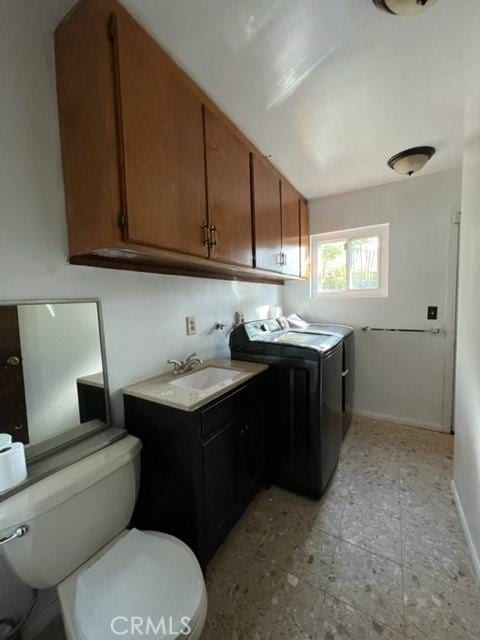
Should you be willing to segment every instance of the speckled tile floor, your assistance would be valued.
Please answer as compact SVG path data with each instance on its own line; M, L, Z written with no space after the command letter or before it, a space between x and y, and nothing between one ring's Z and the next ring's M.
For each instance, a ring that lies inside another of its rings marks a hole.
M480 640L480 589L475 580L469 554L451 495L453 440L451 436L413 428L356 418L345 441L336 474L327 493L320 502L311 501L275 487L259 494L211 562L208 571L209 612L202 640L402 640Z
M451 495L453 440L451 436L419 429L356 418L344 443L337 471L327 493L320 502L311 501L275 487L259 494L209 565L208 576L209 610L203 640L480 640L480 589L475 580L469 554ZM42 640L63 640L65 636L59 619L40 635Z

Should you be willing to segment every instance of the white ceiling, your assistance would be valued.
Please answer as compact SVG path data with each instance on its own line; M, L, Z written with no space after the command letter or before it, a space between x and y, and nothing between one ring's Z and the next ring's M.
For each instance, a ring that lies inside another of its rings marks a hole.
M131 12L265 154L271 154L273 163L309 198L400 180L385 164L389 156L410 146L434 145L439 152L422 173L432 173L460 166L463 140L463 114L466 91L474 72L480 70L479 32L480 22L480 2L476 0L441 0L425 13L409 17L396 17L380 12L370 0L122 0Z

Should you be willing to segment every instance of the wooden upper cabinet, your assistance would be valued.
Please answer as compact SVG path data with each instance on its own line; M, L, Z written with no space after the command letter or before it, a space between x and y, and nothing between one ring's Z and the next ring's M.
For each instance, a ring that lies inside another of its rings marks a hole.
M186 84L171 60L154 40L123 10L113 13L114 60L124 172L124 195L127 218L126 239L133 242L205 257L207 250L202 241L202 224L206 222L206 207L202 102Z
M300 274L302 278L308 278L310 274L310 244L309 227L308 204L303 198L300 198L299 207L300 205L300 256L301 272Z
M252 154L252 176L254 223L255 253L255 264L257 268L266 270L282 272L283 268L281 263L282 241L280 186L280 179L273 167L261 158Z
M283 263L283 273L295 276L300 276L300 225L299 196L297 191L288 183L282 180L281 183L282 241Z
M108 29L113 2L98 3L84 0L76 5L72 12L60 23L55 32L55 54L58 106L68 227L70 256L76 256L114 245L120 240L118 217L122 208L120 189L120 176L118 159L116 102L112 72L112 46Z
M132 17L117 0L79 0L55 31L55 47L58 105L69 238L69 256L72 263L137 269L234 279L277 281L300 272L295 253L295 241L299 252L297 203L297 230L294 221L294 189L285 183L283 189L283 250L282 231L281 178L278 172ZM285 252L288 264L281 264ZM215 229L207 238L208 227Z
M211 247L210 256L212 260L253 267L252 221L250 178L250 155L248 147L236 134L223 117L204 107L205 127L206 162L208 213L208 219L211 230L211 238L217 243Z

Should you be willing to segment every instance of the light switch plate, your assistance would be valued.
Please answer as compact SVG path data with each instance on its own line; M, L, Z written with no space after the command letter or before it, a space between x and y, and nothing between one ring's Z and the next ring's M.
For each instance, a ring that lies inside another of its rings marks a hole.
M438 318L438 306L428 306L427 309L427 319L432 320L437 320Z
M196 333L196 317L194 316L187 316L186 319L186 331L187 335L195 335Z

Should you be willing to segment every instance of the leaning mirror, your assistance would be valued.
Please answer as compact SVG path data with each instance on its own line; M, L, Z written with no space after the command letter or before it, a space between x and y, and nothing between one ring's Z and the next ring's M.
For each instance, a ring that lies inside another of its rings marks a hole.
M39 302L0 303L0 433L10 434L14 440L27 444L27 457L34 457L107 425L109 421L109 404L100 307L99 301L53 301Z

